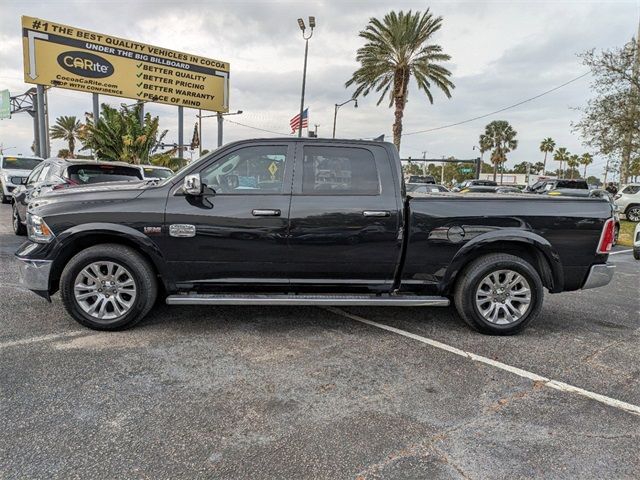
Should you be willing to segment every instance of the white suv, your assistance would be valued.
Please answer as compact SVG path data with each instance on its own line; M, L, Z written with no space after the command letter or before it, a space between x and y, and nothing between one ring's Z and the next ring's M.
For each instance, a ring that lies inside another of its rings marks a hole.
M32 169L40 163L43 159L36 157L25 157L20 155L14 156L6 156L0 155L0 197L1 203L10 203L14 190L20 185L22 181L28 177Z
M633 222L640 222L640 183L633 183L625 186L614 198L615 205L617 206L620 213L625 215L627 219Z

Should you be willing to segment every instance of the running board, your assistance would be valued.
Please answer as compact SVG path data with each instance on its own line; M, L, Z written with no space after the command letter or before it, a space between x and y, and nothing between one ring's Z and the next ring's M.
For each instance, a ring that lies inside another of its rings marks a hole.
M202 294L180 294L167 296L166 301L167 305L314 305L319 306L323 305L344 306L407 306L411 307L426 306L437 306L444 307L449 306L450 302L448 298L436 296L394 295L367 295L307 294Z

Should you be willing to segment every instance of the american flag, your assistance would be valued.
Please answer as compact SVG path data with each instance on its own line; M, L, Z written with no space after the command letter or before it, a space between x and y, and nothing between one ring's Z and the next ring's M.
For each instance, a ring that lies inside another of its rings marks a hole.
M303 111L302 116L302 125L300 125L300 114L298 114L291 119L290 122L290 126L292 130L291 134L292 133L295 133L297 129L303 128L307 128L308 126L308 108Z

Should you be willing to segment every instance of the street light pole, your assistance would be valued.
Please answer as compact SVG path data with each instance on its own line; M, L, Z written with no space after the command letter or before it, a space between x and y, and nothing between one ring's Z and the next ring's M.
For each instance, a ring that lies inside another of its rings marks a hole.
M357 99L353 98L350 99L340 104L335 104L334 107L333 133L331 137L335 139L336 129L337 113L339 108L344 105L350 102L355 102L354 104L354 108L358 107Z
M298 19L298 24L302 32L303 39L305 40L305 51L304 60L303 75L301 97L300 109L299 114L300 124L298 132L298 137L302 137L302 124L304 108L304 102L306 82L307 61L308 55L308 40L312 37L314 29L316 25L315 21L315 17L311 16L309 18L310 33L307 37L306 32L306 27L303 19L301 18Z

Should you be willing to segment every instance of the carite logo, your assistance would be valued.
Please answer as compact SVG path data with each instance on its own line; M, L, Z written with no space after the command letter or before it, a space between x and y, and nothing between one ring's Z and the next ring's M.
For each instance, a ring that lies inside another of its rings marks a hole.
M102 78L110 76L114 73L114 67L110 62L94 54L80 51L69 51L58 55L57 60L59 65L66 70L74 74L86 77L95 78Z

